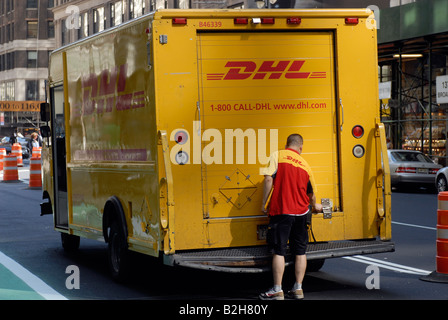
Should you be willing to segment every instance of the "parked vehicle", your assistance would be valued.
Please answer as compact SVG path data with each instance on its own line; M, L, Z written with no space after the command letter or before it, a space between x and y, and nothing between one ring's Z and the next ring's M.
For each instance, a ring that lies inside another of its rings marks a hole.
M388 150L391 179L391 187L410 186L418 186L433 187L436 175L442 166L433 162L430 158L421 152L408 150L401 150L398 149L394 150Z
M437 189L438 192L448 191L448 167L444 167L438 171L435 180L435 185Z

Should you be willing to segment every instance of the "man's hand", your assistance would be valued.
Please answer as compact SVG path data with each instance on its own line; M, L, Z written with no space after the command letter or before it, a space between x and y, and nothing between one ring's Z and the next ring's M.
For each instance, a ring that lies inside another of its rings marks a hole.
M266 210L264 203L261 208L261 212L264 214L267 214L268 212L267 208Z
M323 212L323 208L322 204L318 203L317 202L314 206L314 212L319 213Z

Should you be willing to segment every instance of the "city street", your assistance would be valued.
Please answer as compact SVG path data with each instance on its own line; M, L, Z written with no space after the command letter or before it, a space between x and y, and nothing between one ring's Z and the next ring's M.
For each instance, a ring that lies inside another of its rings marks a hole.
M105 243L83 239L78 253L66 254L62 248L59 234L53 230L51 216L40 216L41 191L28 188L28 160L20 170L20 182L0 182L0 300L68 299L73 300L147 299L168 300L196 300L200 299L215 300L256 300L259 292L271 286L271 274L226 274L161 266L156 260L136 254L132 257L135 270L127 283L119 285L110 278L107 268ZM423 189L393 193L393 226L392 238L396 245L396 252L359 257L329 259L319 272L308 273L304 280L305 300L374 300L378 299L389 300L448 300L448 284L431 283L419 279L435 270L437 195ZM371 266L379 266L379 278L371 281ZM291 269L283 284L287 289L293 282Z

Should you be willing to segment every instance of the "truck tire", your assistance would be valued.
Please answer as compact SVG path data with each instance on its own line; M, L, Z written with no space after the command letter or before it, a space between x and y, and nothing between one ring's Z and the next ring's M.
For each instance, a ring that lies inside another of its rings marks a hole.
M78 236L72 235L65 233L61 233L61 240L63 249L67 252L73 252L78 250L79 249L80 241L80 237Z
M317 259L315 260L308 260L307 263L307 267L306 271L309 272L316 272L320 270L323 266L325 261L325 259Z
M108 259L109 269L114 280L121 282L126 280L129 274L129 254L126 243L126 240L122 233L117 221L112 221L110 227L108 246Z

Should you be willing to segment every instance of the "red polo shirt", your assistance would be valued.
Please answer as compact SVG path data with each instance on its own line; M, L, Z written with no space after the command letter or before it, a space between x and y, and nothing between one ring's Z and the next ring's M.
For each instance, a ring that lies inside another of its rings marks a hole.
M298 152L292 149L278 151L273 153L270 158L268 167L262 170L262 174L267 175L274 176L273 192L271 197L269 215L273 216L282 214L297 215L303 215L308 212L309 200L308 193L316 192L314 180L311 169L307 162L300 156Z

